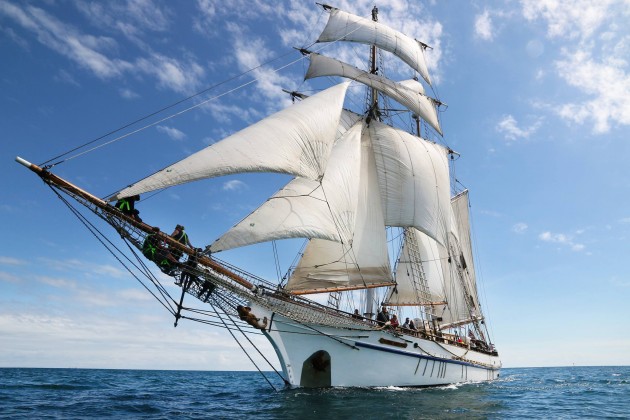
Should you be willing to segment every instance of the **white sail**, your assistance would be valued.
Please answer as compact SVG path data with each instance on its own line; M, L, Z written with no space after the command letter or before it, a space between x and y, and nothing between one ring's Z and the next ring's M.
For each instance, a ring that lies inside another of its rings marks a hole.
M293 292L348 288L355 286L366 286L391 282L391 272L386 245L386 235L377 176L374 154L368 133L365 129L361 142L361 175L355 180L359 185L358 207L353 237L351 243L342 244L329 241L313 239L308 244L302 257L292 275L285 289Z
M420 74L430 86L431 83L427 68L422 45L417 41L383 24L333 8L326 26L319 37L317 42L334 42L340 40L374 45L397 56Z
M451 204L453 209L454 221L458 234L457 243L459 252L458 261L466 287L468 294L472 299L471 306L479 311L479 304L476 283L476 279L470 229L469 208L468 190L466 190L451 199Z
M399 81L398 83L413 91L414 91L423 95L425 94L425 90L423 85L421 83L414 79L409 79L407 80Z
M446 301L444 286L444 275L442 271L442 264L440 258L439 244L434 240L416 229L412 228L407 231L398 264L396 268L396 286L391 288L386 299L387 304L395 306L400 305L411 305L430 302L434 303ZM417 252L413 251L414 242L417 246ZM414 238L407 237L412 234Z
M112 200L201 179L243 172L274 172L290 174L316 180L321 179L338 129L345 94L349 81L325 90L254 124L124 189L109 199Z
M442 134L438 119L437 112L434 100L423 94L424 90L419 82L412 80L408 80L403 83L398 83L381 76L364 71L344 62L314 53L310 53L310 64L304 79L326 76L339 76L348 78L359 82L376 89L398 102L422 118L439 133Z
M345 243L349 243L353 235L358 194L358 186L355 180L359 177L362 122L358 122L345 133L335 144L329 160L328 165L321 182L303 178L295 178L257 209L214 242L209 249L214 252L272 240L292 238L318 238Z
M446 236L450 229L450 188L447 149L441 146L414 136L376 121L372 121L369 128L376 159L386 224L390 226L407 227L415 227L443 245L447 243Z
M439 324L449 324L470 319L470 314L465 297L465 292L463 284L457 270L456 263L453 258L451 253L444 247L440 247L440 260L442 264L442 271L444 275L444 289L447 305L438 306L433 308L433 314L441 319L437 320ZM452 233L449 236L449 244L451 244L456 240Z

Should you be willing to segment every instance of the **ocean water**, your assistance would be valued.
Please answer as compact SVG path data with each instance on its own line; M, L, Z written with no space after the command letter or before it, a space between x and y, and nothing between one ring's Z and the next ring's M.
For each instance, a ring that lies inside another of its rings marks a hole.
M280 380L267 373L277 392L256 372L151 371L129 370L0 368L0 417L20 419L73 418L136 418L169 419L175 418L306 419L338 418L349 419L487 419L514 418L519 419L630 418L630 367L578 367L503 369L500 379L491 383L468 383L436 388L310 389L284 389Z

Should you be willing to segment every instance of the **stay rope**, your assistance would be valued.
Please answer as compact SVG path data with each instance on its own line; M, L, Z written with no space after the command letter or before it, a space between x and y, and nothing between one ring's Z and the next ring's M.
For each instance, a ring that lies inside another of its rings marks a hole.
M123 261L113 250L114 249L139 271L142 272L144 271L132 261L115 245L92 223L86 217L70 204L70 202L61 195L56 189L49 185L49 186L58 197L70 210L75 216L104 247L129 273L133 277L152 295L173 315L177 312L170 304L169 299L174 302L172 297L168 293L155 277L150 274L144 263L140 262L146 269L143 274L151 281L160 293L162 298L158 297Z

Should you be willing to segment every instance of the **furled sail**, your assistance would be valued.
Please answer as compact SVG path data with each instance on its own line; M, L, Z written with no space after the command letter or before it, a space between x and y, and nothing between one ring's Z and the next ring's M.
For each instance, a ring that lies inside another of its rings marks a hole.
M376 89L398 102L422 118L439 133L442 134L438 119L435 103L433 99L425 95L421 84L413 80L408 80L403 83L398 83L381 76L364 71L344 62L315 53L310 53L310 64L304 79L326 76L339 76L348 78L359 82Z
M339 124L345 94L349 81L327 89L256 123L124 189L110 198L112 200L201 179L243 172L272 172L285 173L315 180L320 179L324 172Z
M352 241L345 244L324 240L312 239L307 246L285 289L295 293L309 293L349 289L379 285L387 285L392 283L390 264L386 246L386 234L377 177L376 164L368 130L364 130L361 142L361 164L360 175L355 181L359 184L358 206Z
M422 139L405 132L376 121L371 121L369 130L374 150L386 226L415 227L446 247L447 235L450 229L450 188L448 158L448 150L442 146Z
M424 56L424 48L421 43L383 24L342 11L336 8L332 8L328 22L317 42L334 42L340 40L374 45L397 56L420 74L427 83L431 84Z
M358 187L356 180L359 176L362 123L361 120L344 133L342 137L335 144L321 182L303 178L295 178L257 209L214 242L210 247L211 251L215 252L257 243L279 239L294 238L319 238L344 243L350 243L355 225L355 215L357 207Z
M396 286L391 288L385 301L387 305L398 306L417 305L423 303L431 303L446 302L444 287L444 277L439 249L441 246L436 241L414 228L406 229L405 238L395 275L396 281Z

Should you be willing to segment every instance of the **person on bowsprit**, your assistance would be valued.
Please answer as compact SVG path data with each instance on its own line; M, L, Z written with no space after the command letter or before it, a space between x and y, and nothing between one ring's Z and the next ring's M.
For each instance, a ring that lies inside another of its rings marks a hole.
M165 246L162 238L160 238L160 231L158 227L154 227L151 233L147 235L143 244L142 251L145 256L156 264L160 269L163 272L170 275L175 267L177 266L178 262L171 254Z
M182 269L179 280L176 280L175 285L181 285L186 291L192 282L200 283L200 280L196 273L198 269L197 265L199 256L201 255L202 249L200 248L196 248L194 253L190 254L186 262L182 267Z
M135 207L135 202L140 201L140 196L138 195L122 198L115 203L115 207L124 214L131 217L140 222L142 222L139 216L139 211Z
M174 231L170 236L178 242L185 246L192 248L192 246L189 240L187 233L185 232L185 228L181 225L177 224ZM171 253L176 260L180 259L182 255L182 251L172 248Z

